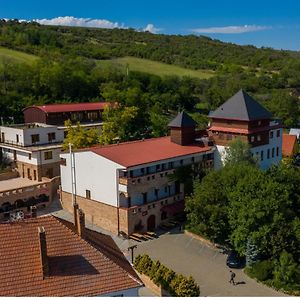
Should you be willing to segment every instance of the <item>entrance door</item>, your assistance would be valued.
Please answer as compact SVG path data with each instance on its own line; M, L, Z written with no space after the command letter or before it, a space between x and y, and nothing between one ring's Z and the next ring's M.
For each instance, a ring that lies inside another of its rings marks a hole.
M147 221L147 230L149 231L153 231L155 229L156 225L155 222L156 224L155 219L155 215L151 215L151 217L150 215Z

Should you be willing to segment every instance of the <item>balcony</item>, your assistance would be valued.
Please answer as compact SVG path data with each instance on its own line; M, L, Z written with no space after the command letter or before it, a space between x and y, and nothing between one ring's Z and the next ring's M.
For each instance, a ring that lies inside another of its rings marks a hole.
M167 205L169 205L182 200L183 198L183 194L182 192L173 195L155 200L150 202L150 201L144 204L140 205L136 205L129 207L125 207L123 206L119 208L128 210L131 214L143 213L152 209L157 208L161 209L163 207Z

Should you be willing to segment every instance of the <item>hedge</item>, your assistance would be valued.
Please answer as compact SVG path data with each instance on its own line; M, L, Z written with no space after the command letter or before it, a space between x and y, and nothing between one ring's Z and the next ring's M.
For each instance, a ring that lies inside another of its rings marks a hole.
M134 261L134 266L137 271L142 274L148 275L154 283L168 291L172 296L183 297L196 297L200 295L200 290L194 279L190 276L191 277L186 277L181 274L177 274L172 270L163 265L158 261L154 261L146 254L142 255L138 255Z

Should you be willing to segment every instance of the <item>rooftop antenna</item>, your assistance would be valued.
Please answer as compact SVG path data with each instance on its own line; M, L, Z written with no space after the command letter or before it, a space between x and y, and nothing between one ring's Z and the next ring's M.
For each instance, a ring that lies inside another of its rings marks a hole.
M72 145L73 144L69 143L69 149L70 159L71 177L72 196L72 204L73 206L78 203L76 203L76 193L77 195L76 188L76 179L75 166L75 162L74 153L72 151Z

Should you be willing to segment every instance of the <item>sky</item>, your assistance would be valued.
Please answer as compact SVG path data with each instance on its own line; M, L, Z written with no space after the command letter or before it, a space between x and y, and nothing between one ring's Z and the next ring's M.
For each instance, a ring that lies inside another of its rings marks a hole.
M300 50L300 0L250 0L246 1L240 0L197 0L153 0L149 1L137 0L88 0L82 1L72 0L0 0L0 18L10 19L35 20L42 24L88 26L94 27L111 28L119 27L124 28L134 28L138 30L147 30L154 33L187 35L188 34L204 35L212 38L243 45L254 45L258 47L270 47L278 49Z

